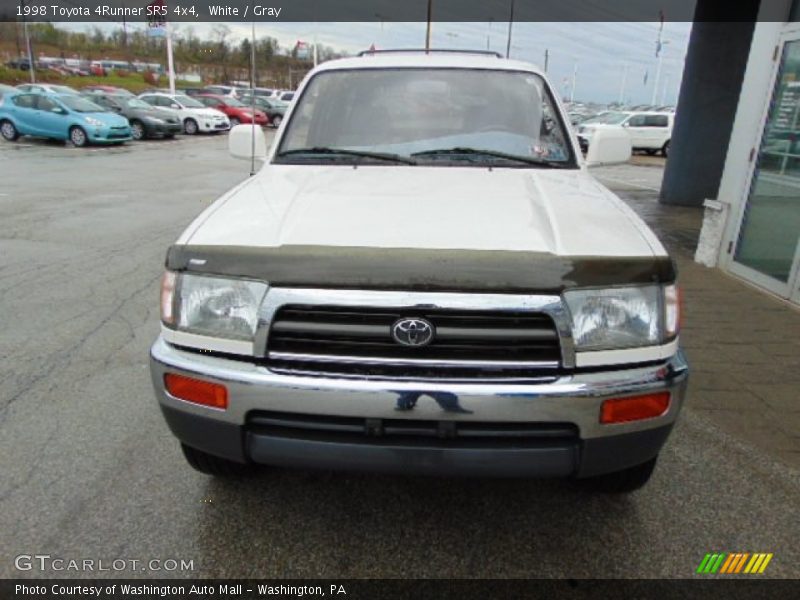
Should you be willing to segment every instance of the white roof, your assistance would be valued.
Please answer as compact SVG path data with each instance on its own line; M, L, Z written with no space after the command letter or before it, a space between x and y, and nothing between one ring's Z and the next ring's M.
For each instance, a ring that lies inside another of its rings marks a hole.
M359 57L338 59L324 62L317 67L315 71L321 71L345 69L417 67L438 68L457 68L480 69L526 71L542 75L542 71L532 63L502 58L485 54L458 52L436 52L427 54L422 51L414 51L402 52L392 52L369 54Z

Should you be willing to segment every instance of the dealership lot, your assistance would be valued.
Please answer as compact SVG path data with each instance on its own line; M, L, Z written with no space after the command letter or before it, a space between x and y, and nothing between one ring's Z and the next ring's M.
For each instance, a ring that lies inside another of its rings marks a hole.
M123 575L227 577L541 577L558 576L689 577L707 552L774 552L768 576L800 576L795 510L800 501L800 479L786 455L730 432L692 404L703 405L703 389L690 390L690 400L649 486L628 498L588 495L564 482L431 479L272 470L251 481L222 482L209 479L189 469L158 411L147 370L147 351L158 330L157 298L165 250L196 214L247 174L248 164L228 158L224 135L86 150L33 140L0 144L0 305L4 329L0 341L0 449L5 477L0 502L0 528L8 541L1 576L42 576L37 570L17 572L12 558L18 554L49 554L67 559L192 560L194 570L140 571L126 566ZM605 183L644 209L660 179L659 166L627 166L599 172Z

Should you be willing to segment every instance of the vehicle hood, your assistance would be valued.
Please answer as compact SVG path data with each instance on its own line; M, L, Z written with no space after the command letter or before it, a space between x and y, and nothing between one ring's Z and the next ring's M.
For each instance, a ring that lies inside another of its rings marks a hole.
M197 116L204 117L226 117L225 113L216 109L210 108L186 108L186 110Z
M111 127L129 126L129 123L127 118L114 112L95 112L83 113L73 112L72 114L80 118L90 117L98 120Z
M209 207L186 231L177 244L271 248L290 246L316 246L532 252L561 256L604 257L648 257L667 254L659 242L629 207L582 169L545 170L535 169L403 166L348 166L266 165L256 177L250 179Z

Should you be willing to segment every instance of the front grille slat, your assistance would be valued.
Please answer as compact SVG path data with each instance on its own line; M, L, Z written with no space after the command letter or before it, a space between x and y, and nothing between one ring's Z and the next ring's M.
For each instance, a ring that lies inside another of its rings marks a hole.
M320 371L347 377L370 377L474 380L508 378L516 381L551 376L560 365L561 353L559 337L552 319L546 314L521 311L487 311L432 308L402 309L289 305L279 309L273 318L266 351L267 367L280 372L320 375ZM435 331L433 342L424 346L407 346L397 343L392 336L392 326L403 317L429 320Z
M444 445L475 444L511 445L536 443L540 444L569 443L578 439L578 428L572 423L527 422L445 421L415 419L347 417L266 411L252 411L247 418L247 429L252 432L277 436L310 437L326 436L325 439L367 444L402 442L407 440Z

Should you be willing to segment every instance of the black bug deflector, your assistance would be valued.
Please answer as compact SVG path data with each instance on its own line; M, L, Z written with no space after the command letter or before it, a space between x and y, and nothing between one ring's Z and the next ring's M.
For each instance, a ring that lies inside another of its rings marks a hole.
M274 287L297 287L369 289L400 289L412 291L489 292L500 293L559 293L568 288L674 282L677 275L670 257L561 257L546 253L485 250L453 250L351 247L300 245L260 248L229 246L173 245L168 252L166 265L169 270L249 278L267 281Z

